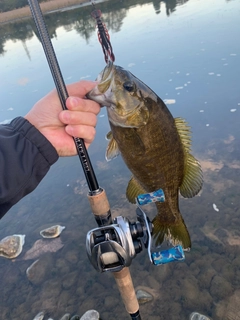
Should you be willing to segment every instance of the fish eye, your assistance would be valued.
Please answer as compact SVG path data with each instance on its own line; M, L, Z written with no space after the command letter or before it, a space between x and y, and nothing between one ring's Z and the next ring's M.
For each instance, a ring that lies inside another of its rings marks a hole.
M123 85L124 88L129 92L135 91L134 90L135 86L133 82L129 81L126 81Z

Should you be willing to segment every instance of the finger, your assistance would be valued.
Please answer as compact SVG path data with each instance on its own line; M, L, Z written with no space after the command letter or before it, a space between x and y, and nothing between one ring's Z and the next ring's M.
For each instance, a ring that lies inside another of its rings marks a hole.
M84 139L85 143L86 143L90 144L94 139L96 134L96 130L95 128L91 126L81 125L82 126L67 125L65 128L66 131L70 136L77 137Z
M97 118L96 114L88 112L74 111L65 110L60 112L59 117L60 121L68 125L85 125L95 127L97 123Z
M79 98L80 97L71 96L67 99L66 104L67 108L70 110L75 111L73 110L82 111L91 112L96 114L97 115L100 111L100 105L97 103L91 100Z
M68 85L67 86L67 90L70 97L70 95L72 96L83 97L91 90L97 85L97 82L93 81L82 80Z

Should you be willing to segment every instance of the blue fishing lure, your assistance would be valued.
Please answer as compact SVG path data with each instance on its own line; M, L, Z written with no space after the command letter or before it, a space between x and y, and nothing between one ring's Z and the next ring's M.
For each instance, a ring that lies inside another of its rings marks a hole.
M151 254L152 260L154 265L160 265L168 263L174 261L183 261L185 258L184 252L182 246L178 245L167 250L165 250L158 252L152 252Z
M141 194L137 196L137 201L139 205L143 205L154 202L164 202L165 200L165 198L164 193L162 189L160 189L151 193Z

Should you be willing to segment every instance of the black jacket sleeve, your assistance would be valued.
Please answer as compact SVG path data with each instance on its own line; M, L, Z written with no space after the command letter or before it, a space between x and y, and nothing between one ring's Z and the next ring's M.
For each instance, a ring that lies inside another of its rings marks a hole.
M15 204L22 198L36 188L39 183L47 173L51 165L57 161L58 155L55 149L49 141L32 125L25 119L21 117L18 117L9 124L4 125L0 125L0 218Z

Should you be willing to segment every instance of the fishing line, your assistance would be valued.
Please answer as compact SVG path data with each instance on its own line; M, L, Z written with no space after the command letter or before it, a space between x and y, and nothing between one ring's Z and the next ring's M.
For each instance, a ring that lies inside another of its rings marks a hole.
M42 45L48 62L59 97L63 110L67 109L66 105L66 101L68 97L68 93L61 73L57 59L51 42L49 34L44 21L43 16L41 9L37 0L28 0L32 15L34 19L37 29L39 33ZM82 138L73 137L73 138L82 167L90 190L90 194L95 194L100 192L99 186L88 154L86 147Z

